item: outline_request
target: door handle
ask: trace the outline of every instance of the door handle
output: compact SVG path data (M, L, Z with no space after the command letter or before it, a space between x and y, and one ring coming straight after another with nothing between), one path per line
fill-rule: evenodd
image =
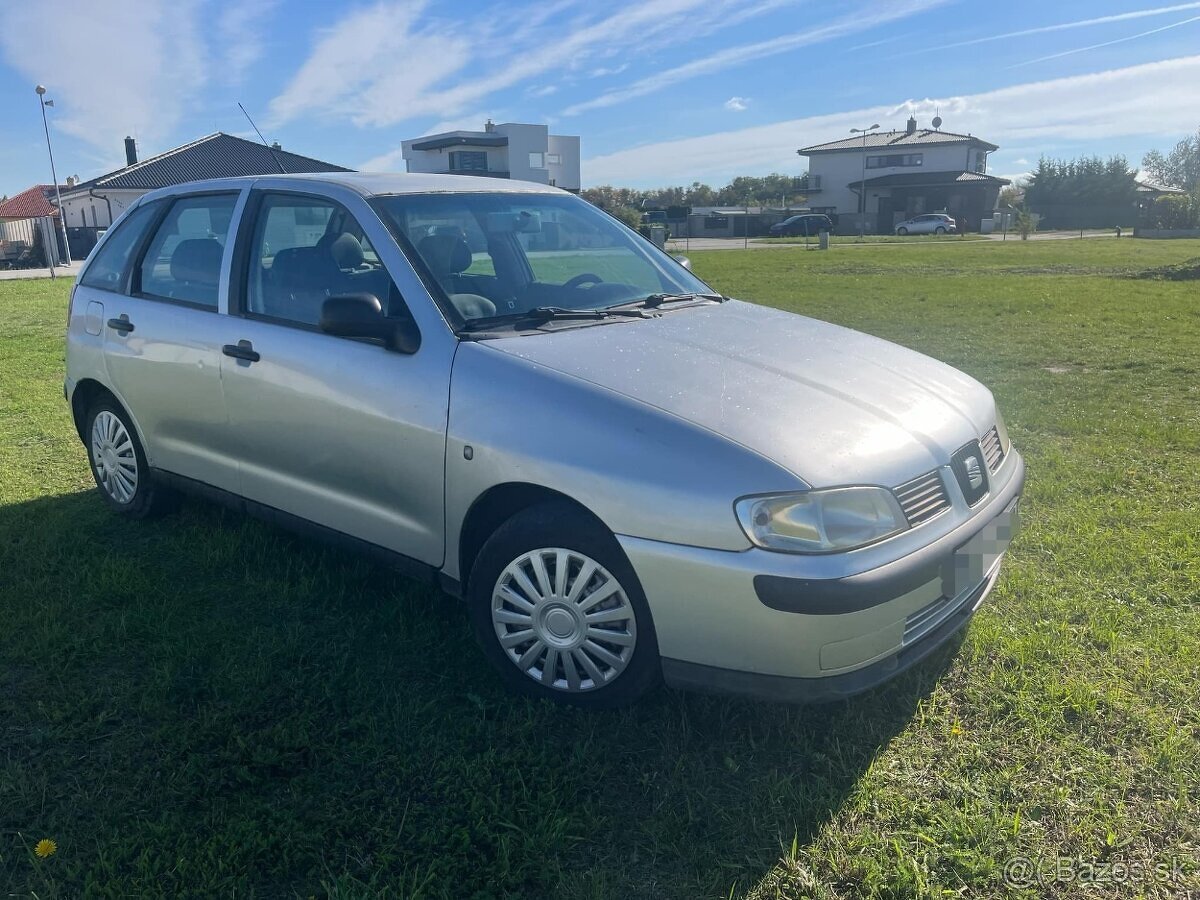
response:
M222 352L227 356L252 363L257 362L261 359L261 355L253 349L251 341L246 340L242 340L235 344L227 344L223 346Z
M126 335L134 330L135 326L130 322L127 314L123 314L118 318L108 318L107 325L111 328L119 332L123 335Z

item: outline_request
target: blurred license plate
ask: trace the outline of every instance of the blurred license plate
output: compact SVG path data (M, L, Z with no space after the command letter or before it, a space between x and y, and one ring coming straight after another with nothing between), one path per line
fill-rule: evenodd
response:
M954 598L978 586L990 572L1008 547L1019 528L1018 500L1014 500L1012 504L989 522L974 536L956 550L949 566L949 571L945 572L943 590L946 597Z

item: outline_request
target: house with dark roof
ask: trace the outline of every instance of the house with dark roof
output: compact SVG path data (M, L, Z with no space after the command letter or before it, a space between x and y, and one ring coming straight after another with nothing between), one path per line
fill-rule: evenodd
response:
M961 229L979 231L982 218L990 216L996 204L1000 188L1010 181L987 174L987 155L999 147L975 136L940 131L940 119L934 119L934 129L918 128L916 119L910 116L903 131L876 131L802 148L796 152L809 158L808 201L813 211L836 215L839 233L858 233L861 215L866 233L892 233L896 224L917 215L944 211L958 220Z
M138 161L136 145L132 138L125 138L126 166L63 190L62 201L66 224L72 241L72 254L76 254L76 240L84 244L90 230L91 240L77 257L82 258L94 243L96 230L106 228L135 200L151 190L202 179L286 173L346 172L351 170L337 165L286 151L277 144L272 146L217 132L142 161Z

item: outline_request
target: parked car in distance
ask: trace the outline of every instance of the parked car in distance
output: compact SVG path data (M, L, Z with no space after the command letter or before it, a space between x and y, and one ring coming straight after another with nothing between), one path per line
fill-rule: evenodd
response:
M770 236L814 236L822 232L832 231L833 224L829 217L823 214L803 214L793 216L769 227Z
M101 497L117 513L140 519L168 510L181 489L366 552L463 600L483 652L511 688L538 697L593 707L629 703L657 683L800 701L841 698L881 683L925 657L965 624L992 588L1018 520L1025 468L987 388L945 364L866 334L722 296L672 258L582 199L548 186L464 176L333 174L199 181L145 194L115 223L84 263L69 303L64 391Z
M894 230L896 235L921 234L938 234L957 233L957 224L954 218L946 214L937 213L920 215L897 224Z

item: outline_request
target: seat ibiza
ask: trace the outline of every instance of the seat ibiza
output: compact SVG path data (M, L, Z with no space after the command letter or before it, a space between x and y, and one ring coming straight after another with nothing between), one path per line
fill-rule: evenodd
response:
M338 174L201 181L145 195L121 216L86 261L70 300L65 393L103 500L126 517L150 517L182 489L371 553L465 601L482 650L512 688L540 697L596 707L630 702L661 679L672 685L800 701L843 697L878 684L924 657L962 626L990 592L1015 529L1025 469L987 388L945 364L861 333L726 297L598 208L549 186L459 176Z

